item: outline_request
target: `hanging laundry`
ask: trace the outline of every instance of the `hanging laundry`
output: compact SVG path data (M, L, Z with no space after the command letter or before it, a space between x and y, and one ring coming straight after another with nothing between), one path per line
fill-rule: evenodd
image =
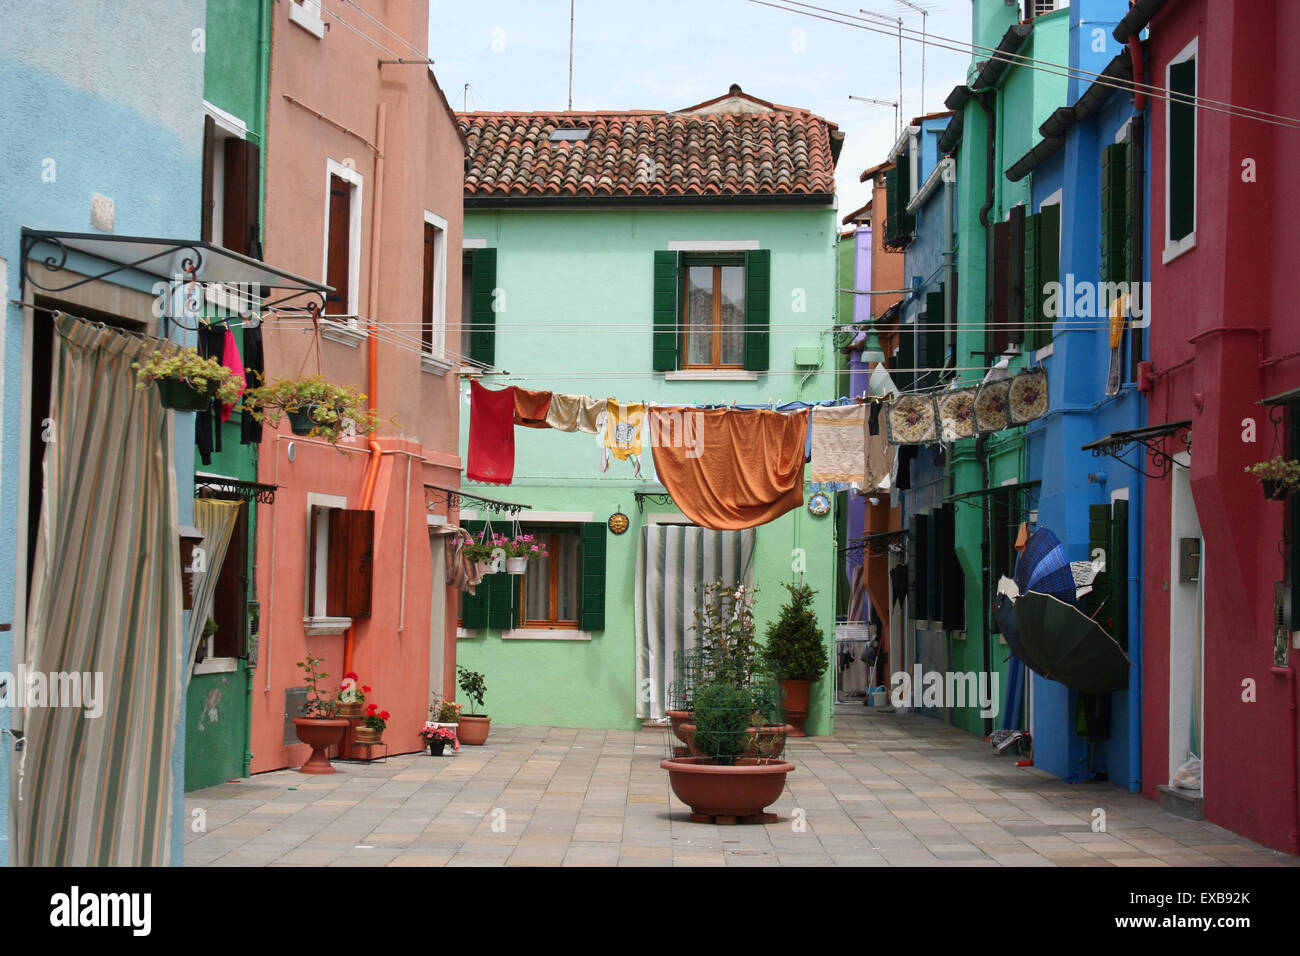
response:
M606 401L594 399L588 396L553 393L546 417L546 422L551 428L565 432L579 431L591 434L598 434L598 419L606 407Z
M483 576L479 571L477 562L470 560L464 548L474 541L468 530L461 528L448 538L445 548L446 576L446 585L454 587L473 595Z
M890 479L894 466L895 450L888 442L885 425L882 420L884 405L874 401L867 409L864 422L865 426L864 443L864 480L861 487L865 493L875 490Z
M224 333L222 364L236 375L241 381L239 392L241 396L247 387L244 365L240 355L234 332L227 326ZM222 423L227 422L237 403L223 404L220 419Z
M210 405L195 415L195 439L202 464L206 466L211 464L213 452L222 452L221 429L221 422L214 416ZM223 325L211 325L200 323L198 330L198 350L201 357L222 359L225 347L225 329Z
M247 388L257 388L265 383L265 366L262 329L259 321L254 324L247 324L243 331L243 360ZM245 413L241 415L241 444L260 444L262 437L262 425L250 415Z
M640 477L641 471L640 453L642 444L642 427L646 413L646 405L639 403L620 403L612 398L607 400L601 468L602 473L608 471L611 454L619 460L631 460L635 466L634 477Z
M812 459L808 478L813 482L833 482L861 488L865 480L864 433L866 410L862 405L815 407L811 413L812 445Z
M533 428L550 428L547 418L552 399L552 393L548 391L536 391L515 387L514 425Z
M933 397L929 394L911 394L902 396L889 404L887 414L888 437L891 444L919 444L930 443L938 440L937 417Z
M515 446L513 425L515 402L513 386L493 391L481 386L477 380L471 380L471 403L466 478L471 481L508 485L513 479Z
M767 523L803 504L804 447L809 419L807 411L789 414L766 410L717 409L690 409L698 421L696 449L660 443L654 446L654 462L659 478L676 505L697 525L714 530L741 530ZM650 408L650 426L656 434L664 434L663 416L686 409Z
M936 395L936 405L939 415L941 440L947 442L954 442L975 435L975 405L978 389L973 387L960 389L946 390Z
M1027 522L1022 522L1019 527L1014 547L1017 552L1023 553L1028 542L1030 536Z
M1048 410L1048 388L1047 375L1045 369L1037 369L1016 375L1011 381L1008 394L1009 425L1015 425L1027 423L1045 415Z

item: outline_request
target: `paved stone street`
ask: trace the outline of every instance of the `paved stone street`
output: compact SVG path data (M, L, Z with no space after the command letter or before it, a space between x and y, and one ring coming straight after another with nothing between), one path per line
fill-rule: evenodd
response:
M189 833L187 865L730 865L1178 866L1293 865L1297 862L1208 823L1186 821L1111 784L1071 785L997 755L980 739L927 718L874 713L857 705L838 708L835 737L792 741L789 753L797 768L775 810L781 822L763 827L691 824L659 764L665 753L665 731L605 731L494 725L487 745L440 758L417 753L369 765L336 763L339 773L321 777L282 770L188 794L187 807L206 811L206 834ZM1106 810L1106 833L1091 832L1093 809Z

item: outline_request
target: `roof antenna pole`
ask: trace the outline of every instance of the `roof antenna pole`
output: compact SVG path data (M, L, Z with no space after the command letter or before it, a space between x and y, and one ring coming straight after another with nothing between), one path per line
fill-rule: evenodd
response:
M926 36L929 10L909 0L895 0L900 4L920 13L922 17L921 58L921 85L920 89L921 105L920 114L926 114L925 99L926 49L927 45Z
M574 8L575 0L570 0L570 38L568 89L568 110L572 112L573 106L572 92L573 88L573 52L574 30Z

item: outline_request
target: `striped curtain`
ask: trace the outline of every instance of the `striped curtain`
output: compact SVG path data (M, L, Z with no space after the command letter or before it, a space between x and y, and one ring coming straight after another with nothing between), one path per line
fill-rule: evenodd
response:
M41 510L24 661L28 675L68 672L102 676L101 716L88 716L84 707L24 706L20 713L26 737L24 752L16 758L11 803L19 864L44 866L163 865L169 863L173 782L170 759L181 710L184 644L177 497L171 417L162 409L155 389L137 390L131 365L153 351L151 342L63 315L57 320L51 395L54 440L46 446Z
M676 658L696 645L695 611L701 596L696 591L702 585L721 580L727 583L751 583L756 530L716 531L693 526L671 525L647 525L641 529L637 558L634 614L637 649L637 717L658 719L664 716L668 687L673 679Z
M216 587L234 529L244 502L218 499L195 498L194 503L194 525L204 536L199 546L204 550L204 570L194 574L193 598L187 637L187 654L184 672L187 687L191 676L204 628L210 616Z

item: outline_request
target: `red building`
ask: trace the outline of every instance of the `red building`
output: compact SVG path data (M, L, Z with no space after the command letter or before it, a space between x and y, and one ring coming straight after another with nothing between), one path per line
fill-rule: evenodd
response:
M1204 818L1283 852L1300 853L1296 676L1300 611L1296 500L1268 501L1248 466L1274 457L1299 457L1300 342L1291 271L1300 259L1300 239L1291 225L1300 215L1300 189L1288 167L1300 131L1229 111L1221 104L1295 115L1294 92L1300 85L1300 51L1291 40L1300 32L1300 4L1271 0L1246 3L1217 0L1139 0L1115 34L1123 43L1149 20L1150 38L1144 46L1148 83L1174 92L1150 99L1150 277L1148 408L1148 443L1175 458L1164 477L1148 479L1143 584L1145 634L1142 787L1148 797L1203 811ZM1175 798L1163 788L1192 753L1202 758L1202 803ZM1147 470L1161 473L1161 457L1153 453ZM1177 101L1179 93L1193 94L1199 102Z

